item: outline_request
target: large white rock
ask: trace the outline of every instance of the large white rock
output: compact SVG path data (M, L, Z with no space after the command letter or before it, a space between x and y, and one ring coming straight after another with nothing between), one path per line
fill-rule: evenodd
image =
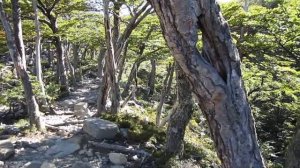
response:
M125 155L121 153L109 153L109 158L110 162L111 162L116 165L123 165L127 163L127 159L126 155Z
M90 117L91 115L91 113L89 109L88 108L88 104L85 102L80 102L74 105L74 115L80 118Z
M1 140L0 143L0 160L5 160L14 155L15 152L13 144L8 140Z
M75 152L80 149L80 145L76 143L73 143L69 141L62 141L58 142L53 146L49 148L46 152L46 156L51 156L59 158L60 157L64 157Z
M114 123L106 120L95 118L93 119L86 119L84 122L83 131L90 135L91 136L97 139L113 139L119 131L119 130L118 126Z

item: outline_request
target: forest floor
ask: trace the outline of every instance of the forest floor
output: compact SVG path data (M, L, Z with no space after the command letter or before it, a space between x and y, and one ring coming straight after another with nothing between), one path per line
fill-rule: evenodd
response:
M47 132L41 133L29 131L20 131L12 125L3 125L7 128L11 128L12 132L16 131L13 136L0 136L0 147L2 145L2 149L12 150L13 155L12 155L4 161L0 161L0 167L9 168L40 168L38 167L47 168L65 168L70 167L74 168L97 167L107 168L112 167L118 168L127 167L153 167L152 163L144 154L124 151L119 158L121 162L124 155L126 158L125 162L119 165L112 164L108 154L111 152L122 153L120 151L112 149L97 148L89 143L91 139L86 140L86 134L82 132L83 120L76 117L73 112L73 105L79 102L86 102L91 113L96 113L97 90L99 81L95 79L85 79L69 96L57 102L53 106L56 112L56 115L45 115L44 120L48 127ZM143 151L143 149L139 149L140 144L134 143L129 145L123 137L110 140L101 141L118 147L123 147L127 149L133 148L134 150ZM67 144L76 144L71 146ZM57 152L60 156L58 157Z

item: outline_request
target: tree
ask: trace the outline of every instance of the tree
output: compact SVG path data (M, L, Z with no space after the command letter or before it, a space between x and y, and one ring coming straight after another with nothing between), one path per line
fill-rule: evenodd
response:
M20 78L22 82L25 93L25 97L29 115L30 125L33 126L31 127L36 126L38 130L44 130L45 128L44 123L42 122L40 114L38 105L36 101L36 99L33 93L32 85L30 81L28 73L26 71L22 62L21 53L20 54L21 48L18 48L18 46L15 40L17 38L19 38L18 41L23 41L22 36L23 35L15 34L14 33L6 17L6 15L3 8L3 4L2 0L0 0L0 18L6 34L6 38L8 47L18 75ZM17 0L12 0L12 9L14 13L18 13L18 17L19 15L20 17L20 9L18 6L19 1ZM18 20L15 24L21 22L19 17Z
M60 85L60 89L62 94L68 94L69 92L69 86L68 77L66 71L66 67L64 51L62 42L61 37L59 33L58 20L58 15L64 13L60 11L69 12L72 7L76 6L76 5L81 6L81 1L76 1L75 5L74 3L72 1L66 0L65 1L57 0L54 1L49 3L48 1L37 0L38 2L38 7L41 11L41 13L47 18L45 19L41 19L42 23L45 23L51 30L54 35L53 37L53 41L56 49L57 57L57 77ZM59 3L62 3L63 1L63 5L59 6Z
M124 2L119 1L113 3L113 11L114 15L113 20L113 26L110 25L110 23L104 23L106 27L112 29L109 37L106 33L106 38L110 37L112 39L106 39L106 44L107 48L113 49L113 58L110 54L110 58L108 50L106 53L107 54L104 59L106 64L104 68L105 73L103 77L100 77L101 81L98 99L97 108L97 113L99 114L105 111L106 102L109 94L111 88L111 103L112 101L111 112L116 114L119 110L120 104L120 98L119 84L117 80L118 78L118 74L117 72L121 69L120 65L124 65L125 64L120 64L122 59L122 53L130 36L132 32L146 16L150 13L151 9L149 7L149 3L145 3L141 2L136 8L135 6L133 10L129 7L131 17L128 21L128 23L122 33L120 33L120 8ZM111 44L107 43L110 41Z
M42 76L41 58L40 54L41 48L41 41L40 26L39 19L38 15L37 2L36 0L32 0L32 2L35 18L35 24L36 38L35 43L36 41L36 45L35 47L36 51L35 55L36 53L36 73L38 82L39 82L42 95L44 96L46 95L43 81Z
M190 87L187 79L184 73L180 67L176 64L177 97L177 101L172 110L172 114L170 116L167 132L166 149L166 153L169 157L179 153L182 149L183 141L186 127L192 116L193 110L193 104L191 88Z
M253 119L243 86L240 64L240 57L231 37L228 25L221 14L219 5L213 0L189 0L185 1L177 0L169 1L149 0L154 8L160 20L164 35L168 45L175 59L183 70L187 77L200 106L208 122L210 132L223 167L254 167L256 168L265 167L259 149ZM196 45L198 41L198 30L201 30L203 47L202 52L200 52Z

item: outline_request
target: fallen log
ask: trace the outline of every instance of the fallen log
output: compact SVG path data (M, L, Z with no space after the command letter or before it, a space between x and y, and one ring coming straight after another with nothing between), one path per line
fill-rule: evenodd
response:
M99 142L89 141L89 145L90 144L96 147L112 150L119 151L124 153L139 154L146 156L152 156L149 153L143 150L136 150L132 148L125 147L120 145L110 144L103 142Z

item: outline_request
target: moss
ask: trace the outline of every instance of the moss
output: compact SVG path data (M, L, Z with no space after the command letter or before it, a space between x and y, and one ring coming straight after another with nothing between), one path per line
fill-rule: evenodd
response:
M104 114L100 117L102 118L113 122L116 122L120 128L128 128L128 139L129 141L140 142L145 142L152 138L156 139L157 143L164 143L165 141L165 131L162 129L157 128L153 122L149 122L147 123L143 121L143 117L147 116L148 117L147 113L145 113L145 116L143 115L140 116L132 114L120 114L116 115Z

